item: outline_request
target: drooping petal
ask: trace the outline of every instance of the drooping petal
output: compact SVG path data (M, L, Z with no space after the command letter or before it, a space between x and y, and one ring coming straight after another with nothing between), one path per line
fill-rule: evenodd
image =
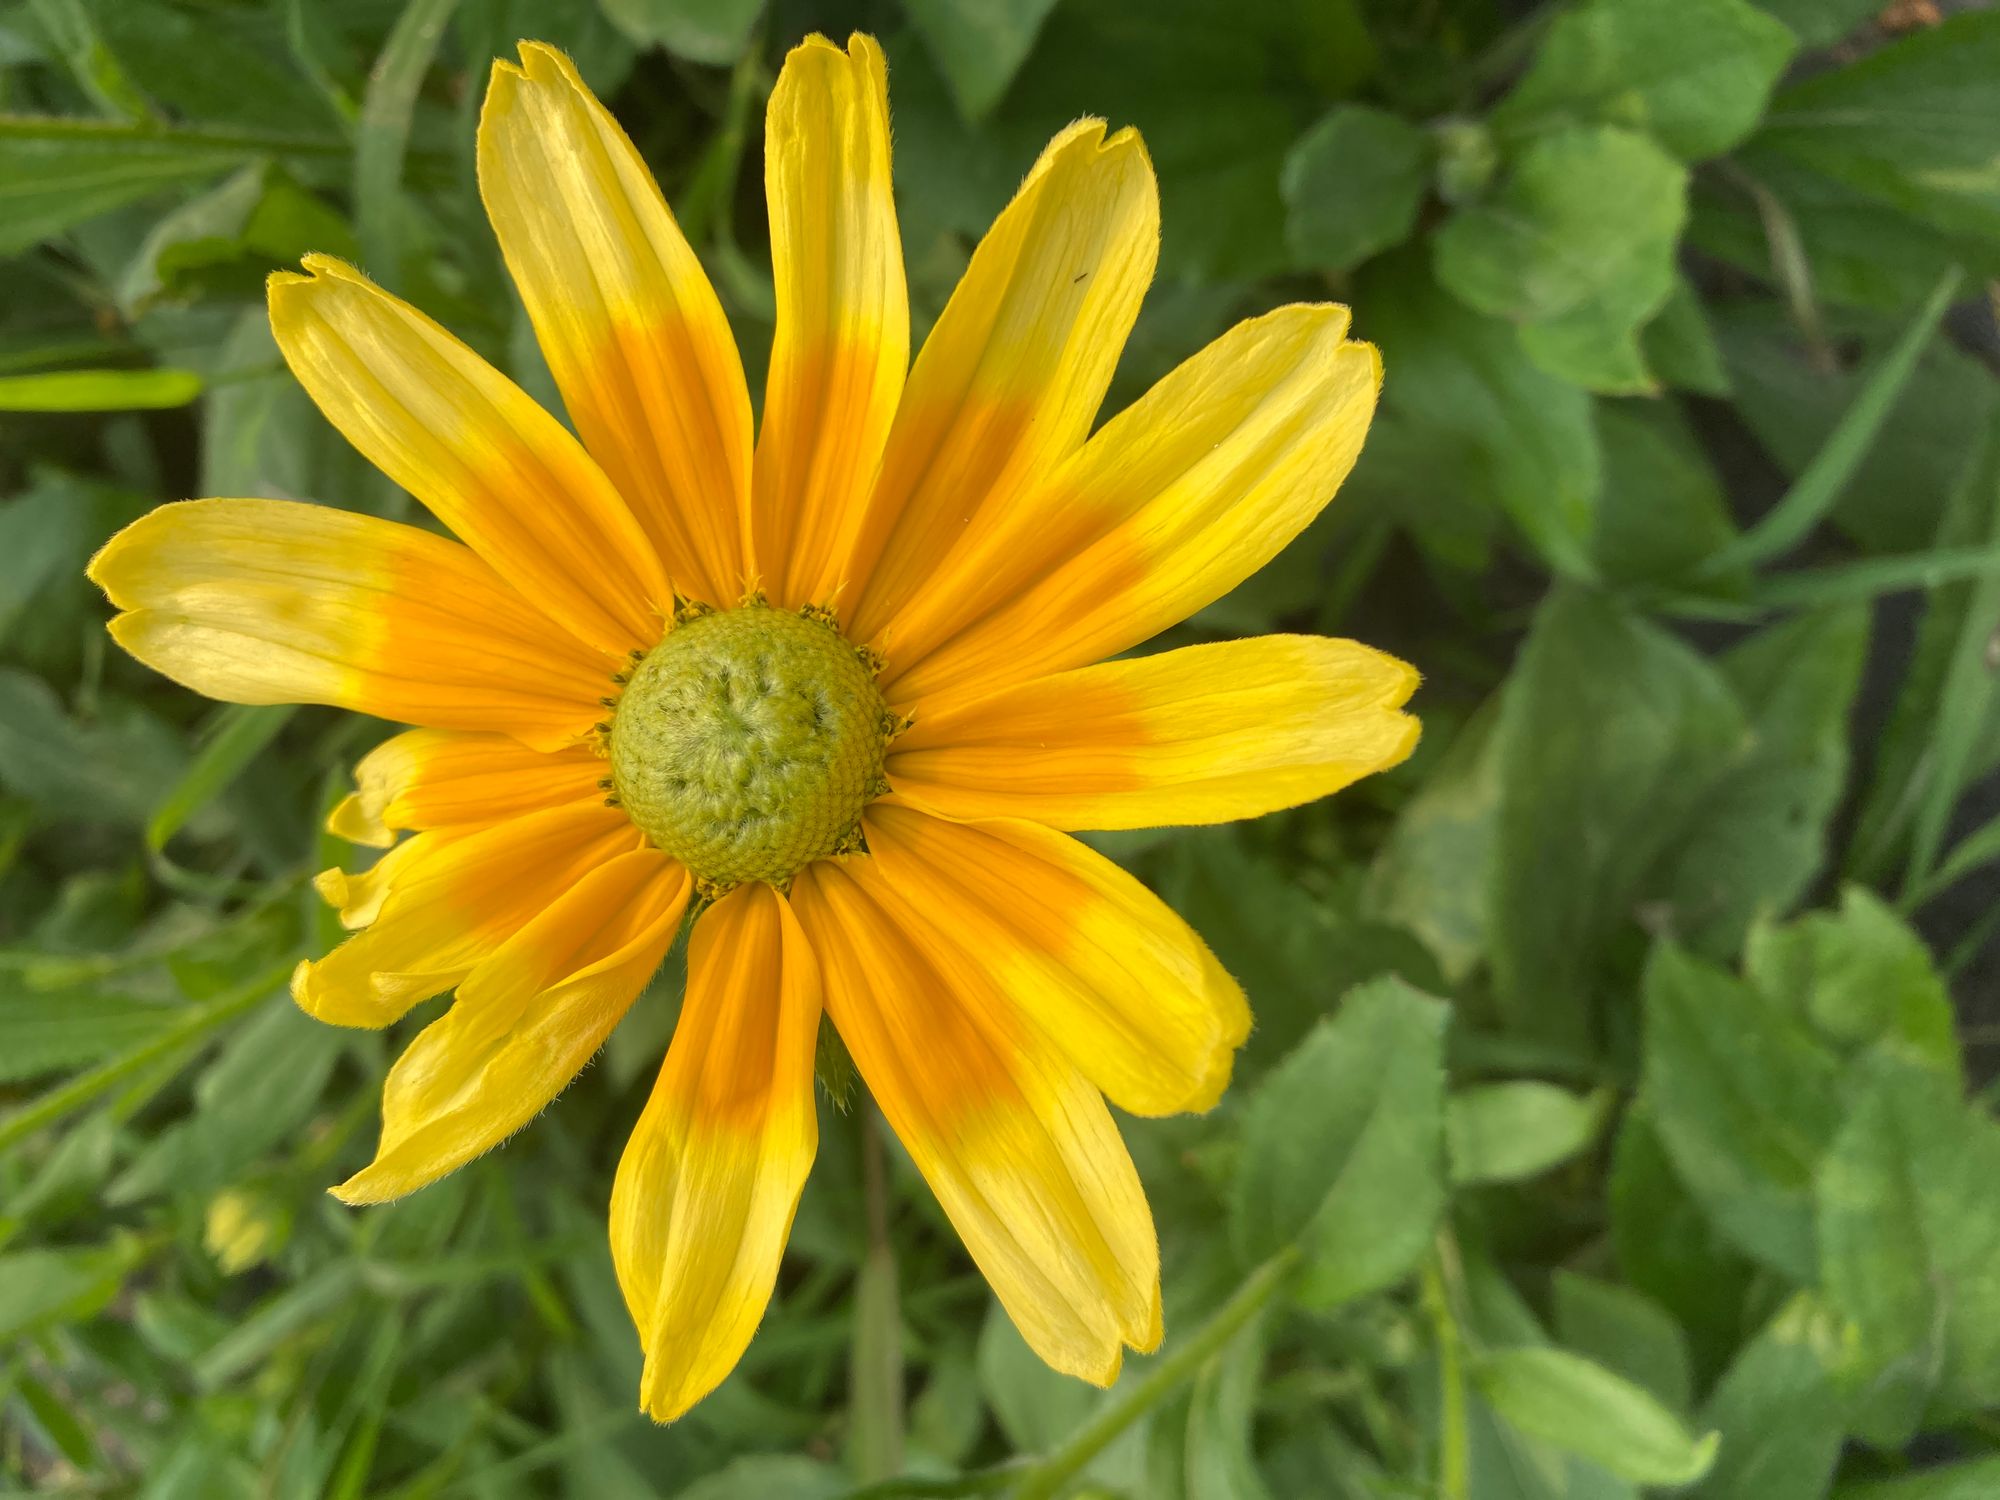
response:
M1098 1090L997 991L977 959L921 949L909 934L915 919L893 891L867 876L868 858L845 864L822 860L799 874L792 899L822 965L827 1008L872 1093L1025 1340L1050 1366L1103 1386L1116 1378L1125 1344L1144 1352L1157 1346L1161 1333L1157 1241L1137 1175Z
M723 607L737 603L753 568L744 548L751 468L751 413L741 361L718 298L637 150L561 52L530 41L520 46L520 63L496 62L481 117L477 150L481 190L491 221L567 410L584 444L637 514L678 591Z
M849 563L844 608L857 641L893 640L888 627L957 541L1013 508L1022 491L1078 448L1090 430L1155 266L1159 202L1152 168L1138 135L1128 128L1106 138L1102 121L1086 119L1057 135L987 234L914 364L890 435L865 525Z
M314 876L313 886L328 905L336 909L343 927L353 931L373 924L393 887L406 878L411 868L426 859L454 836L451 832L440 831L411 837L389 849L366 870L353 872L334 866Z
M618 492L568 431L533 399L439 325L338 260L315 254L303 259L306 275L282 272L269 278L272 331L288 364L320 409L363 455L424 504L501 576L579 639L613 655L656 642L671 598L659 558Z
M688 988L668 1057L619 1164L611 1204L611 1239L616 1272L646 1351L640 1403L657 1421L673 1420L715 1387L734 1368L765 1310L817 1142L812 1070L821 1002L819 967L787 902L767 885L737 887L698 919L690 942Z
M355 843L388 848L398 831L460 828L499 822L546 806L598 797L607 764L584 745L552 753L540 752L507 736L420 729L393 736L365 755L355 768L356 792L343 799L328 819L328 830Z
M1419 681L1414 668L1353 641L1301 636L1266 636L1102 663L1003 688L989 696L922 714L894 746L887 767L892 786L932 810L956 819L1027 818L1062 829L1119 829L1215 823L1247 818L1317 799L1404 759L1416 743L1419 725L1401 710Z
M903 386L909 355L908 309L900 241L892 195L886 69L881 49L872 38L856 34L845 52L814 35L790 52L768 104L765 152L777 317L754 470L753 538L767 589L785 607L827 602L835 596L866 511L867 496Z
M1338 306L1292 306L1239 325L1158 383L1010 512L988 537L973 538L943 567L890 639L886 691L898 706L931 697L929 706L1102 659L1142 642L1216 599L1264 565L1319 513L1352 467L1373 414L1382 368L1373 346L1347 341L1348 311Z
M1245 995L1194 931L1136 878L1074 839L1035 824L1013 821L960 825L890 802L877 802L864 823L872 858L852 876L862 888L892 890L915 919L904 934L935 963L983 967L997 989L1119 1107L1142 1116L1207 1110L1220 1098L1252 1020Z
M111 622L112 635L136 658L197 693L237 703L320 703L438 728L491 730L552 750L589 732L615 663L554 626L465 547L417 528L309 504L264 499L208 499L164 505L117 533L93 559L89 574L124 613Z
M373 1162L333 1191L353 1204L387 1202L433 1182L502 1142L541 1111L588 1062L650 978L671 945L691 889L686 870L655 849L616 856L589 872L467 974L448 1013L418 1034L384 1081L382 1133Z
M459 838L424 833L425 853L400 866L371 924L321 960L301 962L292 979L292 996L310 1015L333 1024L374 1028L391 1024L417 1003L452 987L592 870L643 845L643 837L623 814L592 800L532 813Z

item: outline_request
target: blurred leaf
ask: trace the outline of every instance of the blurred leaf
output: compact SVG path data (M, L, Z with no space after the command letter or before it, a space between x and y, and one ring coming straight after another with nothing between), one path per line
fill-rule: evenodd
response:
M9 1343L55 1323L81 1322L95 1316L116 1296L126 1278L142 1259L145 1247L137 1238L122 1236L102 1246L56 1250L34 1249L0 1254L0 1340Z
M1285 162L1282 184L1287 210L1287 238L1299 264L1329 270L1343 270L1403 241L1414 228L1429 176L1432 148L1424 133L1395 115L1366 105L1339 105L1296 142Z
M177 1017L175 1008L107 992L89 991L17 991L0 991L0 1083L11 1083L94 1062L155 1035Z
M1416 254L1380 260L1366 268L1357 282L1358 336L1377 342L1395 376L1385 384L1384 403L1349 488L1381 498L1429 546L1466 568L1483 566L1483 535L1500 515L1508 516L1558 576L1589 577L1589 540L1602 477L1588 395L1540 370L1524 357L1517 334L1504 323L1472 312L1436 286ZM1464 550L1453 534L1469 530L1482 539Z
M340 121L321 96L300 87L302 81L284 56L279 33L268 14L206 7L198 15L162 0L85 0L100 36L141 89L186 117L216 124L287 131L336 128Z
M1718 662L1734 694L1749 713L1752 739L1734 765L1710 787L1663 863L1645 882L1648 897L1666 903L1678 935L1691 946L1720 956L1735 953L1754 919L1787 911L1827 864L1829 829L1843 796L1849 761L1850 717L1866 664L1870 616L1863 606L1803 614L1735 645Z
M1742 0L1589 0L1557 16L1528 72L1493 113L1492 122L1501 131L1532 132L1566 120L1592 121L1644 131L1690 163L1721 154L1744 138L1757 124L1771 89L1789 62L1795 43L1786 26Z
M1843 1445L1845 1397L1835 1384L1832 1361L1838 1335L1823 1312L1810 1298L1801 1297L1788 1304L1739 1354L1710 1397L1702 1413L1703 1424L1721 1435L1717 1464L1701 1484L1689 1492L1690 1500L1819 1500L1826 1494Z
M766 0L598 0L604 15L632 41L641 46L659 45L694 62L719 66L736 61L744 49Z
M1887 203L1903 213L1947 231L2000 241L2000 64L2000 11L1969 10L1950 15L1937 26L1916 28L1889 45L1839 69L1823 72L1780 92L1759 136L1760 144L1796 158Z
M402 261L405 202L400 189L418 95L458 0L406 0L371 70L354 132L353 195L355 226L365 260L377 281L396 291L405 283Z
M1820 1268L1828 1298L1853 1321L1876 1386L1909 1391L1908 1422L1899 1432L1877 1432L1877 1441L1906 1442L1932 1391L1951 1409L1968 1411L2000 1401L2000 1166L2000 1124L1961 1103L1954 1080L1887 1058L1866 1071L1826 1162L1818 1186Z
M209 296L255 299L261 317L264 283L274 264L289 265L314 250L358 261L360 250L347 221L281 169L263 163L243 168L226 180L160 217L121 279L118 299L128 315L140 315L158 298L193 300Z
M1398 980L1384 977L1350 992L1336 1018L1321 1023L1253 1094L1245 1116L1243 1156L1233 1183L1232 1228L1239 1255L1248 1264L1296 1241L1305 1252L1298 1296L1311 1305L1328 1306L1392 1284L1412 1271L1428 1245L1444 1200L1442 1051L1447 1008Z
M750 1455L735 1459L721 1470L673 1492L674 1500L832 1500L846 1493L850 1485L836 1467L802 1457L771 1455Z
M990 1304L978 1341L977 1366L981 1390L998 1423L1015 1449L1022 1452L1047 1452L1076 1429L1099 1403L1099 1395L1086 1384L1055 1372L1031 1350L997 1302Z
M98 722L85 727L68 717L45 685L29 675L0 668L0 782L53 816L139 827L181 774L187 759L177 736L134 704L109 704Z
M1746 979L1797 1014L1808 1017L1821 1033L1846 1049L1877 1048L1932 1069L1956 1083L1961 1077L1955 1015L1950 996L1922 940L1888 906L1862 887L1845 888L1838 913L1813 912L1786 926L1762 925L1752 931L1746 953Z
M1845 1101L1838 1061L1797 1021L1753 988L1686 956L1669 942L1657 944L1646 975L1643 1085L1654 1124L1679 1174L1721 1231L1748 1253L1802 1285L1814 1277L1813 1189L1820 1160L1842 1121Z
M1730 378L1701 298L1685 275L1676 276L1673 290L1657 314L1643 329L1642 344L1644 362L1667 387L1713 397L1725 397L1731 393Z
M1696 1440L1675 1417L1644 1390L1581 1357L1558 1349L1542 1347L1503 1350L1474 1357L1470 1376L1486 1400L1511 1425L1558 1448L1584 1456L1622 1477L1643 1483L1684 1484L1702 1476L1714 1461L1717 1440L1714 1434Z
M909 17L933 54L965 117L975 120L983 116L1000 100L1028 53L1055 0L905 0Z
M1593 1045L1598 984L1609 946L1631 919L1631 904L1650 870L1677 841L1717 780L1738 762L1747 741L1742 713L1719 672L1683 644L1600 596L1563 588L1542 604L1509 683L1498 726L1501 812L1490 899L1495 994L1512 1026L1524 1033L1574 1047Z
M1604 1118L1606 1098L1578 1096L1566 1090L1539 1081L1519 1080L1477 1086L1452 1093L1446 1105L1445 1126L1452 1179L1457 1183L1508 1182L1533 1177L1578 1154L1592 1142Z
M1679 1413L1689 1407L1693 1384L1689 1353L1684 1336L1672 1316L1655 1301L1627 1288L1558 1269L1553 1281L1554 1328L1561 1343L1648 1391L1668 1409Z
M89 370L79 369L37 374L0 376L0 411L25 412L95 412L170 408L186 405L201 394L204 382L195 371L172 369L140 370Z
M1603 299L1618 307L1660 305L1672 288L1674 243L1684 214L1685 170L1640 135L1610 127L1567 126L1540 134L1526 145L1497 190L1480 202L1461 209L1435 237L1437 277L1453 293L1479 312L1526 321L1553 319Z
M1841 40L1881 11L1879 0L1760 0L1760 8L1774 14L1786 23L1804 45L1811 47L1823 46Z
M17 497L0 504L0 637L6 636L10 626L53 575L85 548L86 514L84 497L59 475L42 474Z
M1273 1500L1258 1470L1253 1443L1253 1426L1265 1364L1268 1336L1265 1318L1254 1317L1202 1366L1191 1395L1185 1430L1185 1484L1187 1500Z
M90 8L80 0L29 0L28 10L40 24L57 53L86 95L111 115L134 119L146 118L152 112L146 100L103 41Z
M16 253L67 228L132 201L212 178L272 148L290 145L217 131L132 126L85 120L0 115L0 254ZM312 153L324 149L317 143L297 143Z
M253 759L263 751L297 712L290 706L224 705L218 710L192 763L151 816L145 829L148 847L160 851L192 816L223 793Z
M1989 1457L1935 1467L1919 1474L1879 1482L1842 1485L1834 1491L1834 1500L1988 1500L2000 1485L2000 1457Z
M1601 402L1594 414L1605 473L1592 548L1598 566L1606 578L1621 583L1662 582L1678 577L1729 542L1735 533L1721 489L1707 458L1671 410L1650 404Z

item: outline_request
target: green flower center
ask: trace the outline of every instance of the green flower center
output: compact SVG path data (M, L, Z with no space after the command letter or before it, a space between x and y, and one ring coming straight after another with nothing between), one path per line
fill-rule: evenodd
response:
M783 886L812 860L857 847L861 810L882 789L883 753L894 722L875 683L873 665L823 617L752 604L684 619L636 666L612 717L609 741L612 786L629 817L659 848L681 860L712 894L750 880Z

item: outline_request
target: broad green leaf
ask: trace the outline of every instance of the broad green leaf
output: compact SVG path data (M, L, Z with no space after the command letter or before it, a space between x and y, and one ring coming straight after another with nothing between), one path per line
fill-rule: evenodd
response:
M1296 143L1286 161L1283 178L1288 240L1299 265L1326 270L1344 270L1406 239L1413 229L1429 178L1432 148L1424 133L1398 116L1365 105L1342 104L1330 112Z
M1729 542L1735 533L1716 473L1683 422L1671 409L1649 404L1603 402L1594 413L1606 471L1591 548L1604 577L1618 583L1664 583L1688 572L1700 561Z
M1815 1264L1813 1192L1820 1161L1840 1126L1846 1105L1839 1061L1801 1022L1755 989L1662 943L1656 946L1646 974L1643 1086L1655 1125L1676 1169L1718 1228L1743 1250L1801 1284L1813 1279Z
M605 15L632 41L641 46L659 45L694 62L720 66L737 61L765 5L765 0L598 0Z
M1668 1409L1678 1412L1688 1409L1693 1383L1689 1352L1684 1334L1667 1310L1640 1292L1559 1269L1553 1280L1554 1329L1561 1344L1585 1356L1648 1391Z
M1451 1094L1444 1119L1452 1179L1459 1183L1504 1182L1531 1178L1575 1156L1591 1143L1602 1124L1607 1100L1604 1096L1582 1097L1562 1088L1529 1079L1474 1086Z
M1468 569L1484 566L1487 537L1500 517L1509 518L1554 573L1579 579L1592 575L1589 545L1602 476L1589 398L1583 391L1540 370L1526 358L1513 328L1468 309L1434 283L1418 253L1383 258L1362 270L1355 293L1365 335L1382 347L1386 367L1394 370L1364 454L1347 488L1385 506L1439 554Z
M0 376L0 412L102 412L171 408L187 405L201 394L204 383L198 372L176 369L133 370L77 369L44 373Z
M0 668L0 784L55 817L139 827L181 774L187 758L177 735L131 703L105 704L97 722L85 726L68 716L44 683L28 674Z
M1863 1074L1817 1185L1820 1269L1828 1299L1853 1322L1877 1387L1911 1388L1910 1426L1932 1391L1952 1410L1972 1410L2000 1400L2000 1124L1960 1101L1954 1080L1886 1058ZM1886 1430L1877 1436L1892 1442L1907 1440Z
M1575 1354L1553 1347L1504 1349L1473 1358L1470 1375L1483 1397L1506 1422L1531 1436L1595 1462L1620 1477L1642 1483L1685 1484L1705 1474L1715 1458L1716 1436L1693 1437L1676 1417L1642 1388Z
M1864 605L1810 613L1770 627L1725 652L1718 664L1749 715L1752 740L1736 764L1712 786L1661 865L1645 882L1648 897L1673 913L1676 929L1689 946L1720 957L1736 952L1753 920L1785 913L1804 894L1827 863L1829 830L1845 790L1849 760L1850 718L1867 657L1870 616Z
M1943 231L2000 241L2000 11L1968 10L1949 15L1939 26L1914 28L1895 41L1841 68L1819 73L1779 93L1758 138L1759 144L1801 161Z
M0 504L0 637L7 637L10 626L56 572L85 552L87 517L83 495L59 476L44 473L16 497Z
M194 815L222 794L289 722L296 710L289 706L251 706L231 704L219 709L192 763L155 810L146 827L146 839L150 848L160 850Z
M1771 89L1789 62L1796 43L1788 27L1743 0L1588 0L1584 5L1558 14L1526 75L1495 111L1491 120L1501 131L1531 132L1567 119L1594 121L1644 131L1685 161L1699 161L1725 152L1755 128Z
M1542 604L1507 687L1499 724L1501 812L1490 894L1493 971L1497 998L1512 1027L1545 1040L1580 1048L1594 1044L1598 990L1613 947L1631 922L1633 900L1658 862L1685 836L1687 824L1721 776L1740 762L1748 734L1741 709L1716 669L1680 642L1601 596L1565 587Z
M323 96L301 86L304 81L285 55L281 38L249 8L197 14L162 0L85 0L99 35L139 89L185 117L215 124L286 131L336 129L341 122Z
M910 20L929 48L966 118L975 120L987 113L1001 98L1032 47L1054 0L905 0Z
M1678 275L1667 300L1641 333L1642 352L1647 365L1667 387L1722 398L1730 394L1730 378L1700 295L1684 275Z
M1337 1016L1312 1032L1263 1083L1251 1099L1245 1119L1243 1153L1233 1184L1232 1231L1245 1264L1260 1260L1294 1242L1305 1253L1297 1295L1311 1305L1329 1306L1392 1284L1411 1271L1425 1252L1444 1201L1442 1050L1447 1013L1444 1004L1387 977L1351 991Z
M1861 886L1844 889L1838 912L1813 912L1785 925L1754 928L1745 955L1745 975L1753 984L1810 1022L1843 1049L1879 1048L1958 1080L1961 1070L1953 1004L1924 943L1890 908Z
M96 1315L116 1296L128 1274L144 1259L144 1245L135 1237L121 1236L104 1245L84 1248L20 1250L0 1255L0 1340L9 1344L53 1324L82 1322Z
M1007 1439L1019 1452L1049 1451L1079 1426L1099 1404L1099 1394L1086 1385L1056 1373L1033 1352L997 1303L991 1303L978 1340L977 1367L981 1391Z
M1435 260L1440 281L1469 306L1481 312L1528 322L1550 320L1600 302L1618 309L1657 309L1671 290L1674 276L1673 252L1685 210L1686 170L1642 136L1614 127L1571 126L1540 134L1526 144L1497 189L1483 200L1460 210L1435 238ZM1641 311L1624 326L1635 326Z
M1625 282L1617 295L1598 299L1577 310L1547 320L1523 325L1520 334L1523 350L1538 368L1601 395L1656 395L1660 387L1646 360L1640 337L1641 327L1661 305L1662 295L1655 280Z
M1499 706L1490 700L1467 721L1401 811L1370 872L1369 901L1374 912L1407 928L1423 941L1451 981L1462 981L1485 956L1488 942L1488 893L1492 877L1499 805L1499 762L1493 733Z
M1717 1462L1703 1482L1689 1493L1690 1500L1822 1500L1838 1463L1844 1436L1845 1397L1835 1381L1839 1335L1831 1320L1808 1294L1789 1303L1737 1356L1702 1409L1702 1424L1721 1436Z

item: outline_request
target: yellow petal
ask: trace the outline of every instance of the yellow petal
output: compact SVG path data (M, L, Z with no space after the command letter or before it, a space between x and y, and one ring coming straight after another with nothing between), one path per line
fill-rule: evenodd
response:
M424 1029L397 1061L384 1084L381 1140L372 1163L333 1191L343 1201L357 1204L389 1201L429 1184L498 1145L547 1106L589 1061L657 968L676 934L691 886L686 870L654 849L620 855L592 869L469 973L447 1014Z
M1125 1344L1144 1352L1156 1347L1161 1333L1157 1243L1140 1182L1098 1090L989 982L983 961L922 950L909 935L915 919L896 894L868 876L870 859L810 865L795 881L793 902L822 966L827 1008L873 1095L1025 1340L1051 1367L1103 1386L1115 1379Z
M386 852L365 871L351 872L338 868L327 869L314 877L314 888L329 905L337 910L343 926L354 931L374 922L391 889L408 875L409 868L429 857L454 835L445 831L408 838Z
M754 470L756 552L775 602L792 607L831 600L842 583L907 369L910 339L903 262L892 195L885 62L874 39L856 34L845 52L815 35L790 52L768 104L765 153L777 317Z
M1317 799L1403 760L1416 743L1420 725L1400 710L1418 684L1416 671L1393 657L1352 641L1300 636L1269 637L1193 647L1057 673L922 715L894 745L887 769L893 787L925 807L955 819L1026 818L1064 829L1118 829L1215 823L1250 817Z
M819 969L787 902L767 885L737 887L698 919L690 942L688 988L668 1056L618 1167L611 1203L611 1241L617 1275L645 1348L640 1404L658 1421L674 1420L733 1370L765 1310L817 1141L812 1075L820 1007Z
M1239 325L1172 373L1108 424L984 537L972 538L937 574L922 603L887 636L890 700L900 706L929 697L932 713L945 701L1102 659L1138 644L1221 596L1263 566L1318 514L1353 466L1374 411L1382 370L1374 347L1347 341L1348 311L1338 306L1292 306Z
M385 847L395 842L396 831L462 828L494 823L547 806L582 800L602 800L606 762L581 744L552 754L538 751L506 736L421 729L397 734L370 751L355 767L356 792L340 802L328 820L328 830L355 843Z
M582 645L532 608L470 550L413 527L303 503L257 499L208 499L164 505L117 533L90 563L90 575L124 613L111 622L111 633L132 655L181 684L213 698L242 703L323 703L412 724L503 732L548 749L589 733L615 662Z
M321 960L301 962L292 979L293 998L312 1016L332 1024L373 1028L391 1024L419 1002L452 987L593 869L642 845L642 836L622 814L593 801L535 812L461 837L423 836L426 851L398 868L372 924Z
M872 858L851 868L857 885L894 892L915 919L905 931L912 943L941 966L983 967L999 990L1119 1107L1143 1116L1206 1110L1217 1102L1229 1081L1234 1051L1248 1035L1251 1019L1245 995L1193 930L1137 879L1069 836L1020 820L959 825L887 801L869 809L865 827Z
M1131 129L1105 138L1103 121L1083 120L1056 136L975 251L970 265L915 362L890 435L865 527L849 566L854 638L873 642L925 584L954 542L1015 507L1022 492L1080 445L1090 430L1154 269L1158 237L1157 187L1143 144Z
M658 558L620 495L568 431L520 389L443 328L338 260L313 254L302 262L308 274L276 273L268 281L271 327L286 361L324 414L364 456L424 504L514 587L583 641L613 655L657 641L670 595Z
M637 514L678 591L719 605L735 604L753 568L744 550L751 466L751 406L738 353L717 297L637 150L562 54L541 43L522 43L519 64L496 62L481 117L477 154L482 195L499 241L567 410L584 444Z

